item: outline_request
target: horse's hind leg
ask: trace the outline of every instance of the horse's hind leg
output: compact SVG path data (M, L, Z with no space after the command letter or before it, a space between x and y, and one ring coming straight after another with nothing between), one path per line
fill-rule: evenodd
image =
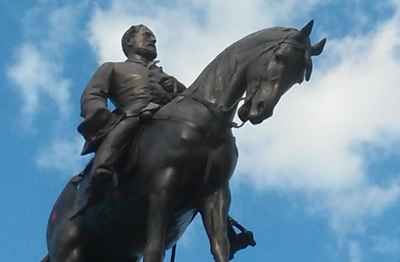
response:
M173 198L171 193L164 190L162 190L157 192L150 195L149 200L149 207L147 231L147 241L145 250L144 255L144 262L159 262L163 261L164 256L165 244L165 232L169 216L170 217Z
M72 180L67 184L54 206L48 222L47 233L48 261L53 262L85 262L84 257L83 259L82 245L85 241L86 237L79 228L78 223L76 219L71 221L70 218L74 212L74 206L78 196L78 192Z
M204 226L206 230L210 243L211 248L211 252L213 256L215 261L220 262L225 262L229 261L229 241L227 235L227 225L228 215L231 199L230 191L228 185L226 185L214 193L206 197L201 200L199 210L201 214Z
M53 247L50 251L50 262L76 262L99 261L103 261L98 259L96 252L90 252L84 244L86 237L82 235L74 224L70 222L70 225L66 226L57 232L54 238Z

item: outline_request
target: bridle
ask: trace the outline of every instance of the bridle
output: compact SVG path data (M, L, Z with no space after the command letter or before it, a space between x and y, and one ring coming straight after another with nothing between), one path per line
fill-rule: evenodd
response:
M247 120L247 119L240 124L232 121L227 123L221 116L221 113L226 113L237 107L240 102L245 101L239 110L239 111L243 108L249 107L253 98L258 91L262 86L258 85L250 90L246 90L246 97L241 97L235 101L232 105L228 107L217 105L208 101L201 97L196 96L195 93L186 94L184 93L179 94L178 97L186 97L191 99L199 103L207 109L222 126L222 129L229 128L235 128L237 129L243 127ZM298 42L294 41L290 41L289 37L293 34L298 32L291 32L284 37L279 42L264 50L257 56L252 60L250 64L254 63L255 60L266 53L272 51L269 55L264 64L264 69L260 77L260 81L268 75L267 70L272 58L280 48L282 44L287 43L293 45L299 49L306 49L304 48L299 48ZM186 119L182 119L178 117L164 116L157 114L152 119L166 120L170 120L186 124L195 128L204 131L203 128L199 127L192 122ZM276 80L276 77L267 80L270 81Z
M280 48L282 44L288 44L292 45L296 48L305 50L304 46L300 48L298 42L289 40L289 36L298 32L291 32L285 36L282 40L269 48L265 50L253 59L251 63L252 63L261 56L268 52L272 50L264 63L264 69L259 79L258 83L261 83L261 79L266 79L268 72L268 68L272 58ZM254 87L252 85L250 90L246 90L246 96L238 100L237 103L244 100L244 103L239 110L248 111L251 105L253 99L255 95L259 90L260 88L264 88L259 84ZM248 121L247 119L243 120L241 119L242 123L240 125L235 123L232 127L237 128L241 127ZM268 82L276 80L279 77L273 77L268 79Z

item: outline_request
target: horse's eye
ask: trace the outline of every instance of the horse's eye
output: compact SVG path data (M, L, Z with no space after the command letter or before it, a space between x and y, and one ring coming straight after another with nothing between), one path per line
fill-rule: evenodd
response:
M275 55L276 60L279 62L285 62L286 59L283 53L279 52L276 52Z

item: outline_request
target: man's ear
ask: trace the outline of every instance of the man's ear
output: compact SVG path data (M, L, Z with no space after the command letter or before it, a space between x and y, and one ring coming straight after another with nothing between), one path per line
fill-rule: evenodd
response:
M133 40L132 42L132 37L129 37L126 42L126 43L128 46L132 46Z

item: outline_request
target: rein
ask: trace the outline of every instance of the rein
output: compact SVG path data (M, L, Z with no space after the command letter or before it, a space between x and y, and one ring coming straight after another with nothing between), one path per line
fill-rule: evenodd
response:
M179 94L179 95L184 97L188 97L200 103L210 111L215 117L219 122L220 118L220 117L217 111L224 112L228 112L234 108L239 104L239 102L246 100L244 99L246 98L242 97L236 100L230 107L218 106L202 98L197 97L192 94L187 95L185 94ZM246 123L244 122L239 125L238 124L234 122L230 122L228 126L231 128L239 128L241 127Z
M185 98L189 98L205 107L210 113L218 124L213 126L215 128L210 128L211 126L208 127L201 123L199 123L187 118L178 116L173 116L169 114L165 114L158 112L152 115L150 119L157 120L163 120L175 122L183 124L192 128L200 132L201 133L214 144L219 143L220 139L225 139L224 130L231 128L240 128L244 123L240 125L234 122L226 121L221 114L228 112L234 108L241 101L245 99L243 98L238 99L234 104L229 107L219 106L212 103L202 98L197 97L192 94L179 94L177 100L181 100Z

